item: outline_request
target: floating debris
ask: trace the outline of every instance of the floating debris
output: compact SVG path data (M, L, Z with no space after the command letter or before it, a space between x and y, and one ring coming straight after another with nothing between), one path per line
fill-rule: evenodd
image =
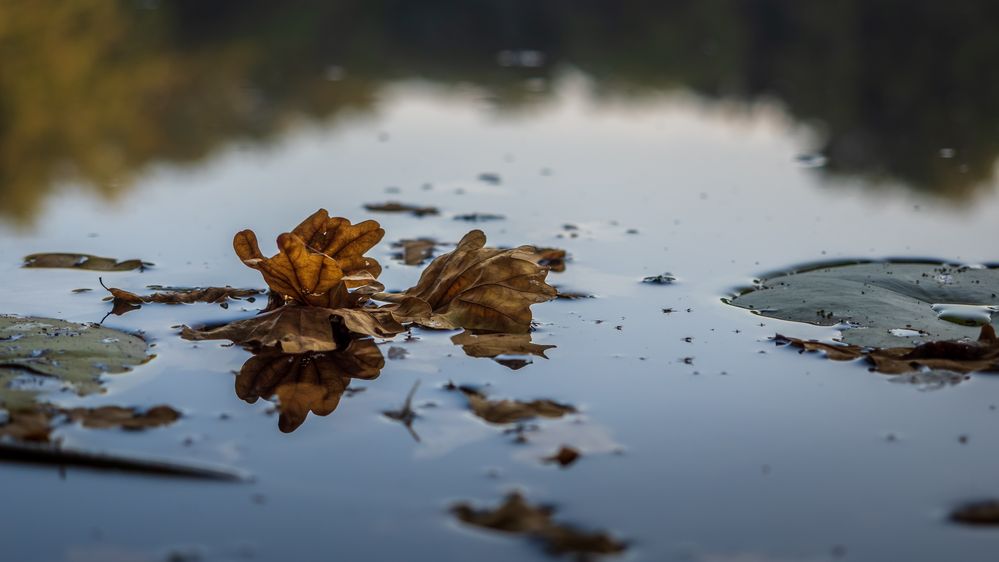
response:
M369 211L375 212L398 213L403 213L410 214L417 217L431 216L438 215L439 211L436 207L428 206L421 206L403 203L395 201L378 204L365 204L364 208Z
M551 519L555 512L555 508L547 505L531 505L516 491L507 496L503 503L494 509L477 509L467 503L460 503L453 506L450 511L462 522L473 526L516 535L523 535L538 543L548 553L554 555L572 554L584 560L593 555L602 554L617 554L627 550L627 544L602 531L584 531L570 525L555 522Z
M119 261L113 258L101 257L87 254L65 253L37 253L25 257L22 267L29 268L56 268L81 269L99 271L115 272L137 270L143 271L154 264L137 259Z
M667 285L672 284L678 279L672 274L667 272L659 275L645 277L642 279L642 283L650 284L663 285Z

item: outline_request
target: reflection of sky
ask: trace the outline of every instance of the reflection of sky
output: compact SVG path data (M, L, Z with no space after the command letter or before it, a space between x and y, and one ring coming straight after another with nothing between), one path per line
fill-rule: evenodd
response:
M104 542L149 553L179 544L200 544L219 557L248 545L259 559L303 559L336 536L329 558L399 559L402 553L433 553L435 559L543 559L517 540L480 541L477 533L456 532L444 509L455 498L495 503L509 487L523 486L532 500L557 502L563 518L634 539L638 559L661 559L685 554L747 552L775 558L824 558L839 544L856 560L941 560L960 550L963 560L990 560L994 548L938 521L950 503L997 490L993 382L983 377L941 392L921 393L859 368L775 350L763 340L777 330L812 336L826 331L761 319L718 303L718 297L754 274L804 261L837 257L934 256L971 262L995 261L994 221L999 212L999 189L962 208L920 199L902 190L829 189L813 171L793 164L811 139L771 106L737 117L684 96L595 108L572 80L551 107L512 118L499 118L475 97L441 96L417 83L388 92L377 115L334 130L304 129L269 148L233 149L197 168L152 170L135 189L110 204L73 192L49 200L32 233L3 232L0 245L5 286L0 310L97 321L107 307L96 294L70 295L73 287L97 287L94 272L21 270L19 256L37 251L77 251L153 261L158 267L148 272L104 275L122 288L139 289L150 283L260 285L257 274L237 263L230 246L232 232L254 227L267 253L274 237L320 206L356 220L367 218L361 204L392 199L439 206L445 215L421 219L378 214L388 233L378 252L389 288L408 287L419 271L388 261L389 241L423 235L454 241L472 225L448 218L451 213L503 213L509 220L480 224L495 245L533 243L567 247L575 260L551 282L601 296L593 301L556 302L535 307L539 342L559 346L520 372L465 356L440 334L421 332L406 361L390 361L377 381L354 381L368 390L344 399L329 419L311 417L297 432L281 436L263 401L250 407L233 396L231 374L248 355L239 350L181 342L169 326L246 313L209 306L149 307L108 322L115 327L146 330L157 343L158 358L134 375L121 378L99 402L174 403L189 417L175 426L142 436L70 430L69 443L239 465L258 475L258 484L230 487L72 473L66 482L49 472L0 466L11 504L59 506L26 513L0 533L16 552L31 543L39 556L92 551L91 505L104 504L99 530ZM580 405L595 434L622 445L624 455L593 454L565 472L535 464L505 438L462 412L463 401L438 389L446 382L490 384L496 397L549 397ZM413 426L430 443L419 446L378 412L397 407L416 378L424 381L415 403L435 402ZM667 270L681 278L675 287L643 287L636 280ZM482 171L501 174L499 187L475 181ZM579 226L579 238L557 238L566 222ZM60 539L44 542L34 528ZM496 467L499 480L484 477Z

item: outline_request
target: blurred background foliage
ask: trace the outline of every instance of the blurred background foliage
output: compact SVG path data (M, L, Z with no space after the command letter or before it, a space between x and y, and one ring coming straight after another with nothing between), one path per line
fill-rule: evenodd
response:
M48 193L62 181L80 182L108 195L128 188L147 165L196 162L233 141L265 142L301 122L334 122L339 115L374 110L380 89L399 80L420 79L444 85L470 84L482 89L503 109L543 102L552 81L568 68L581 71L592 80L594 98L630 99L675 90L692 91L706 99L739 104L776 101L796 120L815 125L823 132L823 146L814 147L829 158L823 173L862 176L875 181L898 181L924 193L965 200L992 180L999 144L999 4L993 1L867 0L804 2L789 0L493 0L201 1L71 0L56 2L3 0L0 13L0 217L28 223ZM940 157L943 148L954 149L953 158Z

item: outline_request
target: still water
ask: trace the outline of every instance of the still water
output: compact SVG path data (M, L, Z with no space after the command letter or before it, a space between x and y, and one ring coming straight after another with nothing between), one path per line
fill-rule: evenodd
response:
M126 374L106 376L106 393L83 396L56 391L45 398L61 406L173 406L184 416L172 425L136 433L61 425L54 434L65 447L231 469L251 476L245 483L213 482L0 462L2 560L25 562L312 560L548 560L545 550L527 539L465 527L449 511L455 503L496 507L510 491L555 508L555 521L612 534L629 548L614 559L725 562L994 560L999 539L995 529L955 526L946 516L959 503L999 496L999 380L987 374L935 389L774 346L771 336L834 338L835 329L764 318L721 301L762 274L816 261L900 257L974 264L997 263L996 76L986 71L999 55L993 3L846 3L820 7L791 2L476 2L457 8L445 2L304 2L281 10L266 2L80 2L41 9L28 1L0 5L0 312L90 322L145 335L156 358ZM520 369L467 355L443 332L419 329L378 345L387 360L377 378L351 381L334 412L282 429L272 400L243 401L235 377L251 354L236 346L180 340L180 328L252 317L264 301L150 306L114 317L99 282L144 294L148 285L264 287L258 273L240 264L231 247L233 233L252 227L268 254L275 238L321 207L352 220L378 219L388 234L370 254L386 266L381 279L391 291L413 286L422 268L393 259L393 241L425 237L452 243L479 227L496 247L528 244L566 248L572 259L548 283L595 297L534 305L535 343L556 346ZM491 398L550 399L577 407L577 414L537 421L522 437L475 417L452 385L475 385ZM40 252L76 252L155 263L146 271L116 272L20 268L24 256ZM439 216L367 212L365 205L390 201L437 207ZM416 382L412 431L383 414L400 408ZM541 461L566 444L583 455L566 469ZM479 223L455 219L474 212L504 217ZM668 273L673 284L643 284L642 278Z
M67 446L238 468L254 476L249 484L208 483L83 470L0 464L7 513L0 533L11 560L162 560L172 555L208 560L546 559L544 552L527 541L460 527L447 510L457 500L495 506L512 489L558 508L556 519L610 532L629 543L624 560L784 561L795 560L992 560L999 538L994 531L958 527L945 521L948 509L965 500L993 496L999 489L999 380L981 375L953 387L928 392L851 365L777 349L767 339L776 332L828 338L829 329L765 319L723 304L720 299L762 272L819 259L902 256L984 263L996 259L994 240L999 191L987 184L969 204L946 202L894 185L870 189L863 179L829 178L799 160L817 134L789 118L776 103L722 106L683 92L648 97L638 104L596 101L587 77L567 72L544 108L503 116L481 94L415 81L399 82L379 95L376 112L330 126L302 124L264 146L235 143L195 166L153 166L126 192L106 200L70 183L46 200L30 226L5 224L0 245L3 312L97 322L108 312L95 272L19 268L21 256L41 251L72 251L151 261L156 266L143 272L103 273L106 282L140 292L150 284L261 286L257 273L241 265L230 248L232 233L252 226L265 244L320 206L356 221L373 216L388 233L373 255L387 266L382 278L391 290L414 284L420 269L392 261L389 241L426 236L452 242L476 225L497 245L534 244L567 248L573 258L565 272L549 274L550 283L597 297L536 305L536 342L558 346L520 371L464 355L443 333L414 329L415 340L391 343L410 351L404 359L388 360L377 380L354 381L333 415L309 417L294 433L280 432L272 403L245 403L234 394L234 374L250 354L236 347L182 341L175 326L247 317L263 304L152 306L104 321L110 327L147 333L157 358L129 374L109 376L108 393L84 398L58 394L58 404L174 405L185 416L173 426L138 433L65 427L58 432ZM542 422L525 445L471 415L461 397L443 388L448 383L485 385L491 397L549 398L576 405L580 414ZM422 218L366 212L362 205L389 200L439 207L442 215ZM381 412L398 408L416 380L417 440ZM539 462L564 443L583 451L583 459L564 470ZM474 212L502 214L506 219L472 225L451 216ZM642 285L641 278L669 271L679 279L670 286ZM477 180L483 173L498 174L499 184Z

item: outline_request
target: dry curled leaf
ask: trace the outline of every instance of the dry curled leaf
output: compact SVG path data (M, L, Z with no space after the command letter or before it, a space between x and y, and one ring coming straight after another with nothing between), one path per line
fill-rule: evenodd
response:
M429 304L434 314L425 319L413 318L414 322L430 328L451 329L460 328L511 333L525 333L529 331L532 318L530 305L554 299L556 290L544 281L548 271L534 263L528 247L504 250L485 247L486 237L481 230L473 230L464 236L454 251L437 257L424 271L417 285L400 294L375 294L373 298L390 302L400 302L407 297L415 297Z
M465 396L473 413L478 417L490 423L497 424L507 424L540 417L547 418L558 418L577 411L573 406L556 402L548 399L540 399L527 402L506 399L502 400L490 400L478 390L467 386L462 386L458 388Z
M438 208L428 206L424 207L408 204L401 203L396 201L389 201L389 202L378 204L365 204L364 208L369 211L376 212L399 213L405 213L420 217L434 215L439 215Z
M551 519L555 511L553 507L544 505L531 505L517 492L508 495L503 503L494 509L477 509L466 503L461 503L452 507L451 511L460 521L473 526L519 535L524 535L537 542L549 553L554 555L573 554L582 559L596 554L617 554L626 550L627 544L602 531L584 531L570 525L555 522Z
M333 308L356 305L348 296L347 289L372 285L377 290L383 289L375 280L381 269L376 261L363 255L385 235L376 221L365 221L354 226L344 218L330 217L325 209L321 209L300 224L293 232L281 234L277 239L278 253L270 258L264 257L260 250L255 233L251 230L243 230L234 236L233 247L244 264L261 272L269 287L287 300L307 305Z
M263 292L257 289L239 289L227 286L221 287L187 288L151 286L147 287L157 291L147 295L141 295L113 287L105 287L112 295L105 300L113 299L116 305L120 302L132 305L139 305L147 303L175 304L206 303L224 303L230 300L238 300L253 297Z
M310 412L319 416L326 416L334 411L352 379L372 379L377 378L385 362L380 351L372 340L354 340L343 350L324 353L290 354L270 351L255 355L245 362L236 379L235 390L238 397L246 402L255 403L260 397L266 400L277 399L279 413L279 429L286 433L293 431L303 423Z
M81 269L99 271L128 271L137 269L142 270L153 265L138 259L119 261L113 258L102 257L85 254L67 253L39 253L26 256L22 267L29 268L58 268Z
M430 316L430 308L424 301L414 298L405 298L397 302L378 307L370 306L359 308L330 308L294 305L286 305L245 320L236 321L215 328L195 329L186 326L182 328L181 337L191 341L225 339L240 345L255 348L276 348L285 353L298 353L332 351L347 345L351 337L366 336L390 338L407 330L403 324Z
M384 238L385 233L377 221L367 220L352 226L349 220L341 217L330 217L326 209L320 209L297 226L292 233L300 237L311 250L324 254L334 259L346 276L356 276L365 272L376 278L382 270L376 261L363 255Z
M338 348L331 322L331 311L325 308L290 305L244 320L237 321L214 328L199 330L184 326L180 337L191 341L226 339L240 345L256 348L276 348L286 353L297 353L331 351Z
M979 371L999 371L999 341L993 327L989 324L982 326L978 341L948 341L928 342L914 347L878 348L868 348L847 344L838 345L810 340L804 340L777 335L774 340L780 345L789 345L805 351L823 351L830 360L846 361L863 358L873 365L873 369L884 374L900 374L927 369L965 373Z

